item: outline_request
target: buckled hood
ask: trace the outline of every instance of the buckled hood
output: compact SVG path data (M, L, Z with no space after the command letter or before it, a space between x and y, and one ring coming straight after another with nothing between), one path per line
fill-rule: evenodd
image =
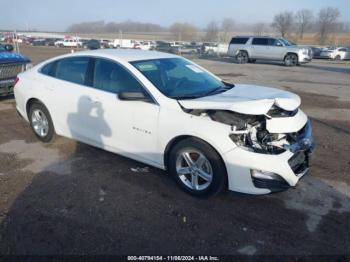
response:
M195 99L185 100L179 100L179 102L184 108L189 109L225 110L227 110L243 114L256 115L264 115L275 105L287 111L293 111L300 106L301 101L299 96L290 92L272 88L250 85L235 85L235 87L223 93L218 94Z

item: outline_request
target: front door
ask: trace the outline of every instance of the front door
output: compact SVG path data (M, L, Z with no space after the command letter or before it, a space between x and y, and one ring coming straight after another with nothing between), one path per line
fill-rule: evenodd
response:
M139 101L127 101L118 99L118 93L123 92L143 92L147 95L143 87L129 71L119 64L113 61L101 58L97 58L94 63L93 78L93 87L96 91L95 102L99 104L100 116L108 128L110 135L103 138L103 143L107 148L140 160L154 161L156 157L158 117L159 113L159 106L150 98L149 102Z

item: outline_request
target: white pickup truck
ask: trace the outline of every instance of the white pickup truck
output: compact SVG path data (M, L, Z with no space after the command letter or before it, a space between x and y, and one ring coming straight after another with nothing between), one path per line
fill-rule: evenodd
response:
M219 55L217 56L227 55L229 46L228 44L220 43L204 43L202 49L202 53L210 55Z
M82 47L83 43L79 40L81 39L75 38L70 38L68 39L60 40L55 42L55 46L62 47L74 47L74 48L78 47Z

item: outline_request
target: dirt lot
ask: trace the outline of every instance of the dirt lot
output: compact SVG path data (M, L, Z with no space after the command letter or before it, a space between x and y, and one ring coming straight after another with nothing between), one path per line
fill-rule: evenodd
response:
M313 157L312 173L303 179L296 188L285 192L259 197L245 196L227 192L217 197L203 200L190 197L178 189L166 173L139 163L92 147L59 137L51 144L43 144L37 141L28 126L16 113L13 99L0 99L0 254L210 254L350 254L350 62L315 61L305 66L290 68L277 64L256 64L238 65L224 59L196 59L194 60L223 78L234 82L272 86L293 91L301 96L304 110L312 117L317 146L317 150ZM22 49L35 63L67 51L67 49L31 47Z

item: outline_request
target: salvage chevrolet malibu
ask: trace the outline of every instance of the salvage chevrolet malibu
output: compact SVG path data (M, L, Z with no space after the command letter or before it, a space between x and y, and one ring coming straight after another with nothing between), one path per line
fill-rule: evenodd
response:
M299 109L300 99L296 94L272 88L246 85L236 85L223 81L203 68L179 56L152 51L132 50L95 50L76 53L54 58L42 63L19 75L15 89L17 109L21 116L28 121L35 135L43 142L49 142L55 134L74 139L136 160L168 171L180 187L186 192L196 196L207 196L220 192L226 185L229 190L252 194L266 194L294 187L309 170L309 159L314 147L311 125L306 115Z

